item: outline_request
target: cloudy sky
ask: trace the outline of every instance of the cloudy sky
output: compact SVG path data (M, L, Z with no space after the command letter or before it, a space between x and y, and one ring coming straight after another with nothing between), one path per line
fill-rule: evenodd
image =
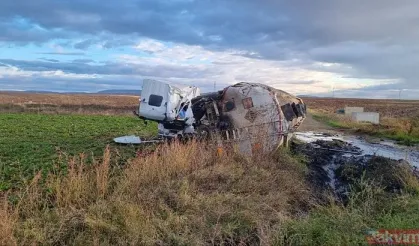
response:
M271 0L126 0L122 1L100 0L0 0L0 90L40 90L93 92L106 89L140 89L143 78L150 78L200 86L205 91L212 90L216 81L217 89L242 81L265 83L292 93L301 94L335 95L341 97L398 98L401 91L402 98L419 98L419 1L369 0L295 0L291 1Z

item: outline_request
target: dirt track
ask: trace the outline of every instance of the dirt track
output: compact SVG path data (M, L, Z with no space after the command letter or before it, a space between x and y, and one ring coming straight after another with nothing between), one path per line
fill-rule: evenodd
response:
M307 117L301 125L298 130L300 132L304 132L311 131L329 133L336 132L336 129L334 129L331 127L321 122L315 120L309 112L307 115Z

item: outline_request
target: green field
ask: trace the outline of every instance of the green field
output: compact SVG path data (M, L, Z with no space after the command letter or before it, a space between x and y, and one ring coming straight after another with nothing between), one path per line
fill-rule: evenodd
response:
M70 156L84 153L88 155L101 156L103 151L107 144L112 144L112 139L118 136L134 134L142 136L149 136L155 133L156 127L154 123L145 124L144 121L134 117L126 116L75 115L18 114L8 113L2 113L0 116L0 190L3 190L15 187L33 177L34 174L40 170L49 170L54 166L58 165L58 157L67 155ZM122 154L129 156L133 156L136 150L131 146L118 146Z
M141 147L113 144L112 139L117 136L136 134L147 137L156 134L156 125L128 116L53 115L21 114L0 114L0 161L1 165L0 216L0 245L348 245L366 245L365 233L378 228L393 229L415 229L419 218L419 181L409 172L396 171L377 174L386 162L366 165L380 169L366 169L361 173L353 172L351 168L345 169L351 187L347 204L334 199L332 194L319 192L314 189L305 157L285 149L280 149L274 153L247 157L234 153L219 154L212 144L194 141L184 144L177 142L161 145L151 153L133 158ZM388 192L385 185L389 180L397 180L405 187L398 191ZM71 159L85 152L87 159Z

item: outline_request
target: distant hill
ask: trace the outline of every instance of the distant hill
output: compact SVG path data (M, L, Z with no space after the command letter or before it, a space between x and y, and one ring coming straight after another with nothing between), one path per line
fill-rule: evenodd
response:
M297 97L302 98L318 98L321 96L309 95L297 95Z
M28 93L45 94L63 94L65 93L57 92L42 90L26 90L24 91L3 91L6 92L11 92L24 93ZM76 92L69 92L69 94L73 94ZM80 94L84 94L84 92L80 92Z

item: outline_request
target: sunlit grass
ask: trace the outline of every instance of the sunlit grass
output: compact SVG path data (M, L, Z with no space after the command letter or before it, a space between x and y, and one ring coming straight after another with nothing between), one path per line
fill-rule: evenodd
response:
M370 123L359 123L351 120L349 117L342 115L327 113L319 111L312 111L313 117L316 120L323 122L332 127L337 128L351 130L355 131L355 132L367 134L382 138L392 139L400 143L400 144L409 145L419 144L419 118L385 118L381 119L381 123L379 125L375 125Z

